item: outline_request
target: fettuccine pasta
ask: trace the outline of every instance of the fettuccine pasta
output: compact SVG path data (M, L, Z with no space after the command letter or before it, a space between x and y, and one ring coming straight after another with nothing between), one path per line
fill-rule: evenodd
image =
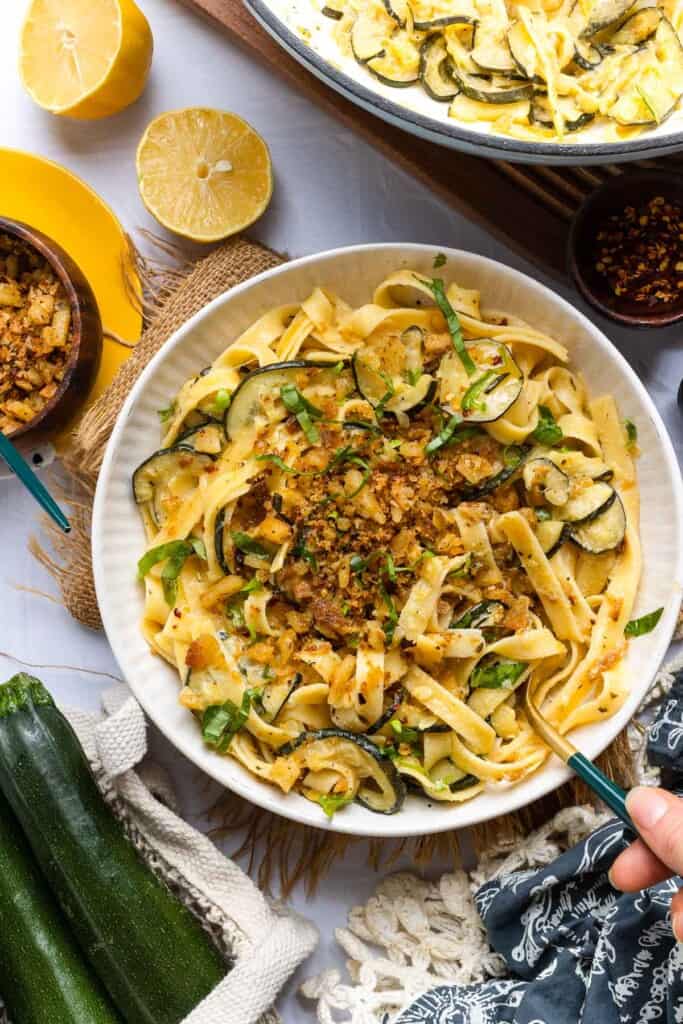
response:
M523 689L533 685L542 714L562 733L613 715L627 697L625 630L640 577L639 504L632 444L610 395L591 399L562 342L509 315L481 308L480 293L403 268L381 282L368 303L356 309L322 286L300 301L266 312L210 365L184 384L163 416L163 446L140 465L132 481L148 538L138 569L145 588L144 634L151 648L179 671L181 703L195 716L207 744L271 785L303 794L329 814L353 800L381 814L399 811L408 785L431 801L455 804L535 771L549 754L524 715Z

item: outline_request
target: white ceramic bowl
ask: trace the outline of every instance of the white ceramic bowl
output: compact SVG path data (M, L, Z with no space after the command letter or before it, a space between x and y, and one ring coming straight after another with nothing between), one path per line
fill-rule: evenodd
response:
M482 794L462 805L430 804L411 795L398 815L383 817L354 804L328 822L317 807L298 794L286 795L253 777L234 760L216 755L204 746L194 718L178 702L179 681L173 668L151 653L139 630L144 595L136 577L136 563L144 547L144 533L129 483L135 466L159 445L158 412L186 379L210 362L267 308L306 298L316 284L328 286L356 306L369 300L373 287L390 272L407 265L429 274L436 250L426 245L380 244L339 249L293 261L258 276L219 297L175 333L140 376L122 410L108 445L99 479L93 515L93 559L98 601L107 635L125 678L148 715L178 749L216 780L252 802L284 816L314 826L358 835L410 836L442 831L490 819L526 804L562 784L570 774L555 758L526 780ZM572 737L591 758L603 750L629 720L653 678L670 642L683 590L683 487L672 445L656 409L635 373L602 333L570 305L536 281L495 261L456 250L442 250L448 258L443 275L482 292L483 305L510 311L566 343L574 364L584 372L593 394L608 390L616 395L622 414L637 423L642 456L638 465L642 497L642 533L645 568L637 602L636 615L664 605L665 612L655 632L631 643L627 661L633 691L624 707L610 720L582 729Z

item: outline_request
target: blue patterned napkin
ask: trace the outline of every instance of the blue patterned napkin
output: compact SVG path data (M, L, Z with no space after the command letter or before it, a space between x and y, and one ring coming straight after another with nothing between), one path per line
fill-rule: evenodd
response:
M673 1024L683 1024L683 950L673 938L669 916L670 899L683 880L675 878L636 894L622 894L611 887L606 874L618 853L626 846L621 822L612 821L597 829L586 840L540 870L518 872L487 882L477 893L476 902L492 948L505 959L510 976L470 986L440 986L419 997L395 1019L395 1024ZM650 730L647 750L650 763L662 769L663 785L683 789L683 670L679 673Z

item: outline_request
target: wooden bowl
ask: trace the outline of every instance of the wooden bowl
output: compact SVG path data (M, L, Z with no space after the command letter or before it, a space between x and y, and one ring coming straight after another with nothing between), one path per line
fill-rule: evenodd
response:
M669 201L675 201L683 208L683 175L672 172L652 171L627 171L609 180L587 198L576 213L571 226L568 243L568 265L570 273L583 297L595 308L609 318L626 326L640 328L668 326L683 319L683 293L676 302L651 308L615 295L610 289L606 279L595 269L598 231L612 215L621 214L627 205L639 207L659 194Z
M102 324L95 296L86 278L76 263L54 240L23 222L0 217L0 232L17 238L33 247L49 263L62 284L71 306L71 344L63 378L56 393L34 419L11 432L8 436L15 438L38 430L44 437L64 426L87 398L97 375L102 354L103 338Z

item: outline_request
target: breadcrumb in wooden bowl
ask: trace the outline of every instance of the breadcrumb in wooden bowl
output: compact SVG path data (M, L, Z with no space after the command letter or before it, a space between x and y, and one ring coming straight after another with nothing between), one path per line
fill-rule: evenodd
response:
M103 339L101 319L94 294L82 271L60 245L41 232L21 222L0 217L0 431L13 438L37 430L46 435L64 426L86 399L96 378L101 358Z

